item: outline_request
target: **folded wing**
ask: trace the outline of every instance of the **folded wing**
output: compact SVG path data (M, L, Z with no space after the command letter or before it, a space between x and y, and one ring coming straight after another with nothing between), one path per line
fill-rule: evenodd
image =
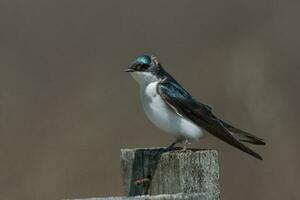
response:
M261 156L246 146L242 144L239 140L235 138L221 121L217 117L213 115L211 107L205 104L203 104L197 101L185 90L178 84L167 80L165 80L158 84L157 89L159 93L166 103L170 108L172 110L176 113L181 116L185 116L198 125L203 128L216 137L237 148L261 160L263 160Z
M256 136L243 130L237 128L227 123L222 120L220 120L223 125L224 125L226 129L230 131L239 141L244 142L245 142L257 145L264 145L266 144L264 140L263 139Z

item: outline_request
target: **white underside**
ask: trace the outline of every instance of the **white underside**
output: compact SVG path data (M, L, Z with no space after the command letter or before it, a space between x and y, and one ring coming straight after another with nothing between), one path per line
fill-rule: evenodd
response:
M143 72L143 78L141 73L137 74L137 72L132 74L135 80L137 80L140 84L140 94L143 108L147 116L150 120L152 122L159 128L166 132L170 133L179 138L183 138L191 140L197 140L204 137L204 131L197 125L188 119L178 115L169 108L157 92L157 84L160 82L157 80L149 74L148 74L146 78Z

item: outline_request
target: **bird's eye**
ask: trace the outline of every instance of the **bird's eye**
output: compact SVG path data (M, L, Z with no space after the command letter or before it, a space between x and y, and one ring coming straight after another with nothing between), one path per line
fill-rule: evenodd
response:
M145 71L148 67L147 65L143 64L139 66L139 70L141 71Z

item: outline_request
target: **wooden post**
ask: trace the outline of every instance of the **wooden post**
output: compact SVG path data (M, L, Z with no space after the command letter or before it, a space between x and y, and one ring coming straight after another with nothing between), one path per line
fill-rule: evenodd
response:
M149 149L121 149L121 162L123 181L123 185L125 189L125 196L150 195L166 194L189 193L204 193L210 196L219 196L219 174L218 155L216 150L189 150L185 151L179 150L167 151L161 148L151 148Z
M183 151L179 150L166 151L164 148L149 148L147 149L121 149L121 165L123 181L123 185L125 190L125 197L95 198L90 200L102 200L106 199L117 200L220 200L218 154L216 150L199 150L195 149Z
M219 197L213 196L208 196L204 194L199 193L187 194L179 193L181 194L172 194L158 195L152 196L146 195L142 196L126 197L113 197L97 198L79 199L72 199L75 200L219 200Z

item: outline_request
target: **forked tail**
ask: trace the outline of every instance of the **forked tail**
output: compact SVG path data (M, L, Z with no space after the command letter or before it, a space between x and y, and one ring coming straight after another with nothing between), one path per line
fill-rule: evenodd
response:
M266 144L264 140L261 138L254 136L254 135L237 128L221 120L222 124L232 133L235 138L242 142L245 142L250 143L256 145L264 145Z

